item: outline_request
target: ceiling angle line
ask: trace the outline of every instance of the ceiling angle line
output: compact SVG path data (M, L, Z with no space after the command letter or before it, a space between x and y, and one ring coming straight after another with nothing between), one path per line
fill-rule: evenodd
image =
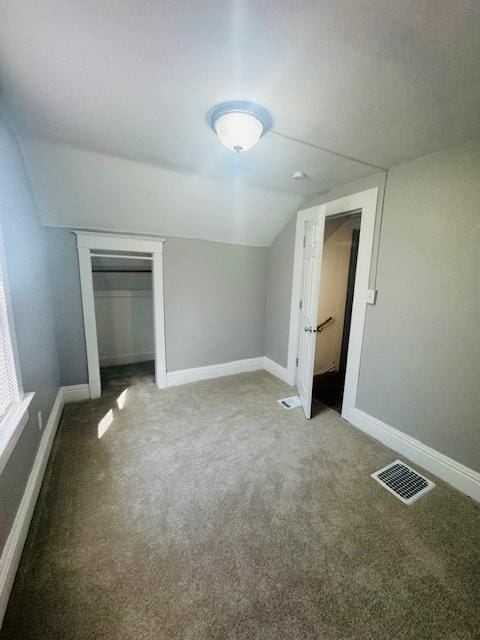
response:
M282 138L288 140L322 151L329 153L336 156L380 170L386 172L387 168L364 161L332 150L313 143L307 142L303 140L284 134L274 130L270 130L270 133L277 136Z

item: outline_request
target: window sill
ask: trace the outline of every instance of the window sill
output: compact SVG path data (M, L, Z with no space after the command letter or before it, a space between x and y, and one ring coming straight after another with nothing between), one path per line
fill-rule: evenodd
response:
M13 406L0 424L0 474L2 473L7 463L9 458L17 443L23 430L29 419L29 406L34 396L34 393L26 393L20 401Z

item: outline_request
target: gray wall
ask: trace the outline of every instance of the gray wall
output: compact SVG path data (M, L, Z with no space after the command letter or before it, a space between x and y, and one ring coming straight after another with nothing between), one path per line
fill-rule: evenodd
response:
M266 277L267 249L204 241L171 238L165 243L164 258L164 274L167 352L167 370L172 371L264 355ZM56 331L62 384L80 384L88 381L77 254L74 236L66 229L44 228L52 251L51 275L55 298Z
M389 172L385 200L377 276L378 304L369 308L364 340L357 407L480 472L480 344L479 335L480 303L480 141L442 151L396 167Z
M351 183L306 201L302 206L307 207L373 186L380 186L380 194L370 284L379 290L376 306L368 306L356 407L480 472L480 344L478 329L480 312L480 140L463 145L443 150L390 169L386 185L383 212L381 208L384 175L373 176ZM289 222L269 250L268 289L284 292L276 301L277 315L267 312L266 334L275 329L279 335L288 335L294 228ZM288 338L266 353L280 364L286 365ZM278 270L282 251L289 268Z
M165 295L167 366L169 371L214 364L264 355L266 275L267 249L183 239L170 239L165 244L164 266L165 270Z
M87 363L83 319L78 258L75 235L68 230L44 227L44 231L47 240L51 285L54 301L55 330L61 385L67 385L79 384L88 382Z
M53 316L49 285L44 230L41 226L21 155L15 140L0 116L0 221L4 243L8 278L11 292L14 321L19 353L20 367L25 391L36 393L30 408L30 418L0 478L0 550L4 546L29 476L41 436L37 421L37 411L42 410L45 425L59 387L59 378Z
M378 188L378 195L376 217L372 255L372 260L370 276L370 286L374 286L375 277L377 266L382 219L383 204L386 186L387 173L377 173L336 187L328 192L315 196L310 197L302 204L302 208L313 206L372 188Z
M296 213L272 243L268 253L267 282L266 335L265 355L282 366L287 367L291 293L292 287L294 249L296 218ZM335 188L328 192L308 198L300 208L306 208L374 187L378 187L379 193L371 275L371 281L374 276L376 267L376 255L378 248L379 233L381 226L381 216L385 182L385 173L380 173L356 180Z
M95 290L120 290L127 291L152 290L152 276L151 272L147 273L137 272L139 273L129 272L93 272L93 282Z
M361 215L327 218L325 225L324 241L321 262L321 275L319 301L317 316L317 324L323 323L329 316L333 320L324 326L321 338L315 341L314 374L321 373L334 366L336 370L340 369L349 272L353 237L353 229L360 229Z
M134 260L126 258L97 257L92 260L93 270L93 285L95 290L121 290L125 291L146 290L152 290L152 260L138 258Z
M287 367L290 309L293 271L294 245L296 224L296 214L285 226L269 248L268 254L265 341L265 355L282 366Z

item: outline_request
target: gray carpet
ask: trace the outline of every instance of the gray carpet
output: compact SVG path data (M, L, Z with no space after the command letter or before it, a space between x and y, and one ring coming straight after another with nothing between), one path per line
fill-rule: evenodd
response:
M299 410L286 411L275 402L292 390L263 371L158 391L146 365L140 375L129 369L105 371L106 392L101 399L67 406L62 420L0 637L27 640L221 640L478 639L480 635L479 583L480 569L480 506L441 483L412 507L405 506L370 478L370 473L398 457L394 453L345 423L335 411L326 408L308 423ZM112 408L113 422L98 439L98 422ZM129 385L123 409L116 408L115 399Z

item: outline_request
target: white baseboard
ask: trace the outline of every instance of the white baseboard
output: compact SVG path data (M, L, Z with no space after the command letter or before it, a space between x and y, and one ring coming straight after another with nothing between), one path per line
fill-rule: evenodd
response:
M198 381L216 378L264 369L281 380L288 383L288 370L269 358L265 357L257 357L213 365L182 370L177 371L167 372L167 387L176 386Z
M263 368L274 376L286 383L289 384L288 369L280 365L276 362L265 356L263 359Z
M169 372L167 370L167 387L176 386L198 381L233 375L264 369L264 357L257 357L213 365L182 370Z
M343 417L353 425L381 442L388 447L401 454L480 503L480 473L473 470L428 446L374 417L356 408L345 410Z
M36 503L59 422L64 404L64 389L62 386L57 394L41 439L22 499L19 506L10 532L4 547L0 560L0 627L4 615L20 558L27 535L34 509Z
M335 371L336 367L335 363L331 363L324 366L320 369L316 371L314 371L314 375L321 375L328 372Z
M77 385L73 385L59 387L63 398L63 404L85 400L90 399L90 392L88 384L81 384Z
M129 354L102 357L99 359L100 367L128 364L143 362L151 360L155 360L155 355L152 351L147 353Z

